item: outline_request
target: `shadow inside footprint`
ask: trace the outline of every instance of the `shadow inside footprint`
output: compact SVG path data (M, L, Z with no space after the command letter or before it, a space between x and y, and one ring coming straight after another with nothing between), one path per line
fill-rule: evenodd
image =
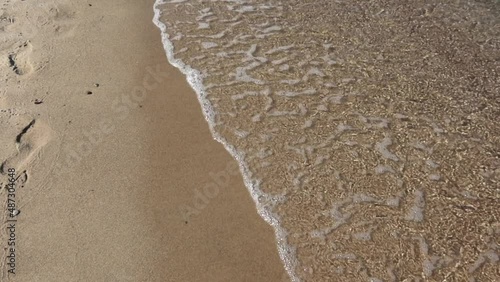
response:
M51 137L51 129L46 125L34 119L27 125L23 129L16 137L16 144L17 152L1 164L0 169L0 174L5 174L9 168L15 168L16 170L20 170L33 161L42 147L47 144Z
M26 42L20 46L13 52L8 55L8 59L10 68L18 75L23 75L31 73L33 71L33 67L30 61L30 57L32 49L30 42Z

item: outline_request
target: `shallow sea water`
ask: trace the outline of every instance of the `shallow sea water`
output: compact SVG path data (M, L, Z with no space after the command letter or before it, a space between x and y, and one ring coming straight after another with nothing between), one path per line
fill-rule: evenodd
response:
M163 38L169 60L184 72L195 89L215 138L222 143L240 163L246 184L263 218L275 228L280 253L291 279L295 281L492 281L499 279L500 189L500 128L499 123L500 105L500 26L499 7L488 1L335 1L324 0L306 1L249 0L199 1L173 0L157 2L155 21L163 31Z

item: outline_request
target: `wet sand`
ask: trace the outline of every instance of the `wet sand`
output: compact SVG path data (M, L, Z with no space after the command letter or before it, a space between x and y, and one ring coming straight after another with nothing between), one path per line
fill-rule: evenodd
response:
M16 167L17 177L16 205L21 212L16 218L16 275L8 274L9 266L3 262L1 281L284 281L288 279L278 255L272 229L260 218L237 170L235 161L211 136L195 95L181 74L167 63L158 30L151 21L153 1L101 1L97 3L83 3L79 1L61 1L56 4L36 4L20 1L3 1L2 17L15 19L2 26L1 58L12 58L2 62L1 78L6 81L1 90L1 155L4 168ZM2 258L8 254L6 247L8 232L1 232ZM9 218L6 209L2 213L3 223ZM7 183L6 175L2 175L2 187Z

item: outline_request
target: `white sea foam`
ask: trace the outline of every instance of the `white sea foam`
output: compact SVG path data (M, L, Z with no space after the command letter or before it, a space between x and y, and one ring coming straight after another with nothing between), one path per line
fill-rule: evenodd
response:
M394 161L399 161L399 159L396 155L389 151L388 147L391 145L392 145L392 141L389 137L385 137L382 141L375 144L375 147L380 153L384 158L393 160Z
M208 49L213 48L218 46L218 44L213 42L202 42L201 44L204 49Z
M243 155L237 151L235 147L227 142L215 129L216 113L207 97L203 81L204 77L200 71L192 68L179 59L174 57L174 48L166 25L160 21L161 14L161 10L160 6L167 3L181 3L187 0L156 0L154 7L154 14L153 23L160 29L163 45L169 62L180 70L186 77L188 82L197 94L198 100L202 107L203 113L214 139L222 144L229 153L238 161L240 170L243 176L244 182L252 197L256 205L259 215L269 224L274 228L276 238L280 257L292 281L300 281L294 272L297 264L295 252L295 249L287 243L287 233L280 225L280 221L278 216L270 211L270 207L262 202L272 203L277 201L261 191L257 181L251 180L251 173ZM254 7L245 6L240 10L243 12L253 11ZM244 80L249 78L242 71L239 78ZM176 35L180 37L183 35Z

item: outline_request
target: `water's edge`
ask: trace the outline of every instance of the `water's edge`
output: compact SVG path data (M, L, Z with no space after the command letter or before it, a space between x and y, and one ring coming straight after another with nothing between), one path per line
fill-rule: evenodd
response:
M202 108L203 114L209 126L211 134L215 140L223 145L224 147L238 163L245 185L253 199L259 214L265 221L273 227L275 234L279 255L292 282L299 282L300 280L294 273L297 263L295 253L295 249L287 244L287 232L279 225L279 217L271 212L264 206L259 204L258 198L267 196L261 191L257 182L252 181L250 171L241 154L218 133L214 128L216 113L207 97L203 83L203 75L197 70L193 69L181 60L174 57L174 47L169 38L166 25L160 21L161 11L158 6L164 4L163 0L156 0L154 6L154 14L153 23L160 29L162 41L169 63L180 70L186 77L187 81L196 93L199 102Z

